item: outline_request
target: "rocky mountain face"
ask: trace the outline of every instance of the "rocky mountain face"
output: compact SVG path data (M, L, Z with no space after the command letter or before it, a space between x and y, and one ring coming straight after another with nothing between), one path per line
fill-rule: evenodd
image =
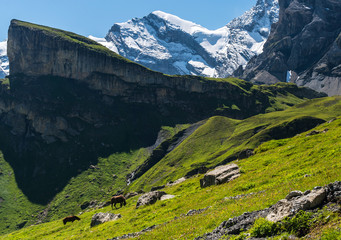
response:
M318 91L326 93L330 95L341 95L341 2L336 0L279 0L280 9L279 22L272 27L270 36L264 46L264 52L250 61L244 70L234 74L255 83L270 83L290 81L295 83L300 86L306 86Z
M122 57L90 39L68 32L12 19L8 34L8 55L11 72L9 78L10 86L1 85L0 106L0 148L15 171L18 185L31 201L45 204L66 184L71 177L77 175L92 164L96 165L99 157L105 157L116 152L123 152L153 145L161 126L172 126L183 123L193 123L213 115L222 115L238 118L242 118L265 112L268 108L279 110L278 106L286 107L290 102L283 101L277 106L276 97L289 94L297 99L319 97L318 93L291 85L283 85L263 87L254 86L250 83L236 79L220 79L214 80L196 76L171 76L152 71Z
M262 47L270 32L271 25L278 20L278 0L258 0L256 6L241 16L235 19L225 26L216 30L209 30L199 25L170 14L159 11L153 12L147 16L140 19L135 18L127 22L114 24L104 39L91 37L115 52L133 61L141 64L153 70L159 71L168 74L177 74L198 75L212 77L225 77L231 75L236 68L240 65L246 65L250 58L262 52Z
M5 76L9 75L9 64L7 54L7 41L2 41L4 42L0 42L0 78L4 78Z

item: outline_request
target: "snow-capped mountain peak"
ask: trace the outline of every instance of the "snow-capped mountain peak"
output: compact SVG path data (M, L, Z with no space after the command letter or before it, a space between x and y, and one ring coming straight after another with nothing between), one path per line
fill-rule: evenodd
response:
M158 10L151 13L151 15L153 15L167 22L168 25L170 25L175 28L180 29L185 32L192 34L198 31L210 31L198 24L182 19L177 16L167 13L166 13L162 11Z
M9 63L7 55L7 39L6 41L0 42L0 78L4 78L5 76L9 75Z
M123 56L148 67L154 70L163 72L169 74L187 74L200 75L214 77L225 77L231 74L240 65L245 65L251 57L262 52L263 46L270 32L271 24L278 21L278 0L258 0L257 4L250 10L221 28L214 30L210 30L198 24L180 18L174 15L160 11L155 11L142 18L134 18L126 22L114 24L104 39L97 39L97 41Z

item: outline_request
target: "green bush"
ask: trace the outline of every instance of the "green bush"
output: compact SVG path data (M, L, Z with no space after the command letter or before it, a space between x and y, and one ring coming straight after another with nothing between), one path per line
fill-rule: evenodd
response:
M256 220L254 225L250 231L251 236L254 237L268 237L276 235L280 233L281 231L281 227L279 223L274 223L267 220L263 218L260 218Z
M309 232L311 223L312 213L308 212L305 212L301 210L301 211L292 218L287 218L282 221L282 228L287 232L292 233L299 237L306 235Z

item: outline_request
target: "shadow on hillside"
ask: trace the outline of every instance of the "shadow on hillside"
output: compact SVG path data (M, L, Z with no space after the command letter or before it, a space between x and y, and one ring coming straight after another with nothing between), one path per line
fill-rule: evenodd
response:
M182 100L176 105L170 100L169 104L159 105L144 103L128 103L124 100L118 98L106 96L95 90L91 90L84 84L69 79L53 78L30 79L29 84L17 80L11 85L12 91L8 98L15 104L29 106L29 111L35 113L37 118L52 118L63 117L72 131L62 133L68 141L57 140L48 144L39 134L35 132L31 122L24 115L18 114L11 117L9 113L2 113L2 122L11 122L15 118L21 118L26 125L22 128L26 131L15 135L9 125L0 124L0 149L3 153L6 161L12 166L18 186L31 202L46 205L59 192L66 186L70 179L88 169L90 165L96 165L99 157L105 157L117 152L128 152L132 150L153 145L162 126L172 126L176 124L191 123L198 121L215 114L216 106L232 104L227 100L221 102L214 97L208 97L196 94L178 93L176 97ZM138 89L138 93L143 95L152 94L154 90L146 89ZM244 113L230 111L226 114L239 119ZM150 95L151 100L156 96ZM218 113L224 115L223 110ZM43 126L48 128L52 126Z

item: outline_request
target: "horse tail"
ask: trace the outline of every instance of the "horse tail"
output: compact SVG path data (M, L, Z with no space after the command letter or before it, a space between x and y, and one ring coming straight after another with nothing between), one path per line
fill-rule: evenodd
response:
M124 207L126 205L126 201L124 197L123 198Z

